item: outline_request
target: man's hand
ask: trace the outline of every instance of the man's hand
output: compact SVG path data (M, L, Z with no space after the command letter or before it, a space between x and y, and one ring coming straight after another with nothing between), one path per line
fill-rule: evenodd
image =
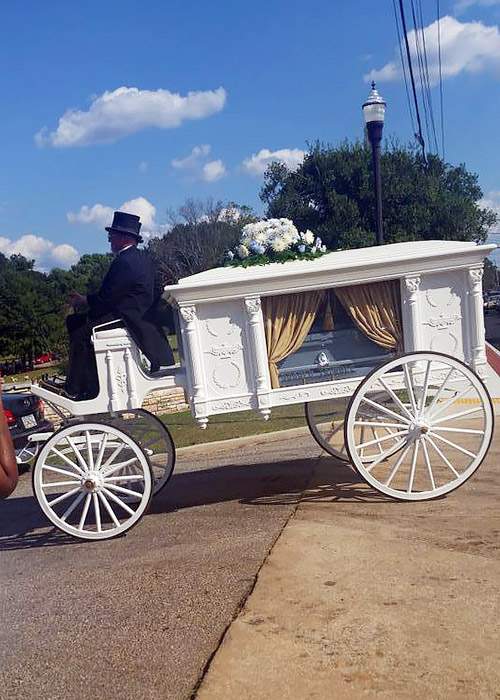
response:
M0 374L0 498L6 498L13 492L17 484L18 476L18 472L16 458L12 440L4 412L2 400L2 391L3 381Z
M73 308L86 305L87 303L87 297L75 291L71 291L69 295L68 302Z

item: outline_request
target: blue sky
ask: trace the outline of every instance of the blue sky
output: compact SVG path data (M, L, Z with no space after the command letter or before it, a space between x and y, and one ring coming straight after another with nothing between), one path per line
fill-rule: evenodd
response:
M0 47L2 109L0 189L0 252L20 252L35 257L41 269L71 264L81 253L107 250L104 226L113 210L125 204L142 215L146 228L155 229L166 221L166 208L179 206L188 196L233 200L262 209L258 194L266 161L277 156L294 168L311 140L335 142L362 136L361 105L369 92L368 77L374 70L378 88L388 102L385 133L407 141L413 133L397 56L397 37L391 0L325 1L195 2L191 0L157 2L122 0L41 3L30 1L4 6ZM486 201L500 210L499 135L500 93L500 0L441 0L446 156L451 163L463 162L479 175ZM436 2L421 0L431 48ZM433 89L434 109L438 113L438 89ZM430 51L431 75L436 61Z

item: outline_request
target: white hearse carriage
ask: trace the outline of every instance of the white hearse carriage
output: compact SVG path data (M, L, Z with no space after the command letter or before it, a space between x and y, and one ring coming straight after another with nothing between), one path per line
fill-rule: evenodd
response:
M164 291L177 310L180 365L153 373L147 371L136 346L125 329L104 325L93 331L100 386L99 396L90 401L75 402L35 385L31 390L64 413L61 430L45 438L33 470L34 492L44 513L58 528L83 539L104 539L124 533L142 517L152 496L166 484L174 468L175 450L167 427L140 407L146 395L159 388L183 387L191 412L201 428L206 428L211 415L253 409L267 420L275 407L305 402L307 422L314 438L332 456L350 462L369 485L388 496L403 500L431 499L446 494L464 483L477 470L488 450L493 433L494 409L484 381L487 373L483 319L482 280L484 259L496 246L450 241L425 241L332 252L316 259L247 267L222 267L188 277Z

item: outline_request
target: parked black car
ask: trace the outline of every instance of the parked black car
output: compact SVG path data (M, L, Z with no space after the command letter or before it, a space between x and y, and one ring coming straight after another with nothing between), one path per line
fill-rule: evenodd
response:
M29 443L28 438L30 434L41 432L49 432L53 430L53 424L45 418L43 401L31 393L2 392L2 400L7 421L13 440L18 462L25 464L30 463L37 454L41 443Z

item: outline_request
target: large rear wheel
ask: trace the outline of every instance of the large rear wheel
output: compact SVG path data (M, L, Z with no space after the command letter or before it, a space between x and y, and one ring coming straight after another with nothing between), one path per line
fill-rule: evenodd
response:
M445 495L460 486L478 469L488 450L493 435L494 415L492 403L486 388L480 378L466 365L453 357L434 352L414 352L389 361L369 374L357 388L349 405L344 428L346 449L352 463L367 482L383 494L402 500L425 500ZM366 434L369 430L373 431L372 437Z

